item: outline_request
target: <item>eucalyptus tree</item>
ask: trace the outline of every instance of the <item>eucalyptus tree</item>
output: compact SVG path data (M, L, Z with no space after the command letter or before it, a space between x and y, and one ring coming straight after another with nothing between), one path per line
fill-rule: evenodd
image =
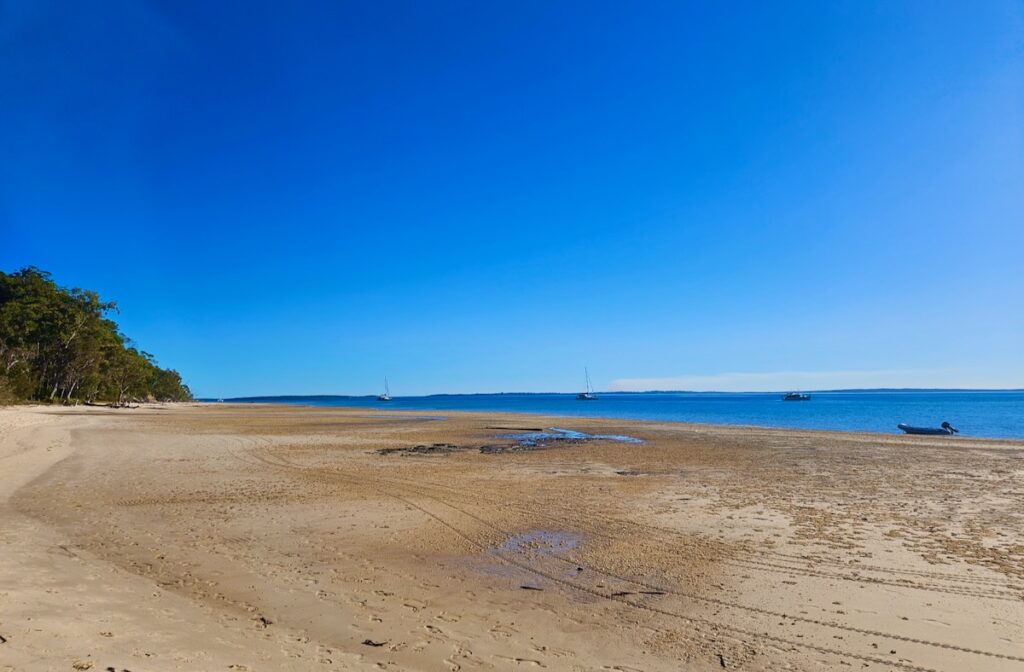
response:
M67 289L59 287L46 272L34 267L28 267L10 274L0 273L0 376L4 389L20 398L69 402L83 399L89 401L104 399L123 405L129 400L163 399L176 401L190 399L191 395L176 371L160 369L151 355L139 351L107 316L116 310L116 303L102 300L96 292L77 288Z

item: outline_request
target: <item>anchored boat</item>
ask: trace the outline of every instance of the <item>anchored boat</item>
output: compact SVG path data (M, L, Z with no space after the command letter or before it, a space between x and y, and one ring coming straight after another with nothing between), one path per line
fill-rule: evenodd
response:
M789 392L782 397L782 400L787 401L806 401L811 399L811 396L808 394L797 392Z
M385 391L377 396L377 401L391 401L391 397L389 391L388 383L388 379L385 377Z
M903 430L906 434L923 435L954 435L960 432L947 422L942 422L939 428L925 427L917 427L908 425L904 423L897 424L897 428Z
M576 399L579 400L597 400L598 398L592 389L588 370L585 366L586 387L586 391L577 394Z

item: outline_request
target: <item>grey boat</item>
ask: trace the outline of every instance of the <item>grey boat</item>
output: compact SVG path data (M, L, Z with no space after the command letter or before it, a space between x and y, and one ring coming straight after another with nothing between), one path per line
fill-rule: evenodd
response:
M917 427L908 425L904 423L897 424L897 428L908 434L919 435L954 435L960 432L947 422L942 422L939 428L925 427Z

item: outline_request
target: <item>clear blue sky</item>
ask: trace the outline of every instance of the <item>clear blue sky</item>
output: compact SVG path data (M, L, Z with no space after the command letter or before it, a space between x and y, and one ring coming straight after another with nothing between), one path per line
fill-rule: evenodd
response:
M0 4L0 267L42 266L62 284L93 288L119 303L122 328L163 364L179 369L198 395L377 392L388 374L394 394L514 390L577 390L586 363L598 388L774 389L888 385L1024 387L1024 9L1020 2L658 3L549 2L91 3L8 0Z

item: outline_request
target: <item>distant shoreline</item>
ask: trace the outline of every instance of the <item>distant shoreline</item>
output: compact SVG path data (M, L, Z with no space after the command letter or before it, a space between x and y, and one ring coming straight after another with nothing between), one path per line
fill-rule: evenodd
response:
M840 388L842 389L801 390L809 394L895 393L1023 393L1024 388ZM230 402L254 402L289 399L374 399L377 394L310 394L308 395L264 395L233 397L200 397L196 401L213 402L219 401ZM698 395L781 395L792 390L760 391L702 391L680 390L649 390L645 391L595 391L596 394L605 395L671 395L675 394ZM576 395L576 392L476 392L472 393L435 393L420 395L395 395L396 398L417 399L436 397L522 396Z

